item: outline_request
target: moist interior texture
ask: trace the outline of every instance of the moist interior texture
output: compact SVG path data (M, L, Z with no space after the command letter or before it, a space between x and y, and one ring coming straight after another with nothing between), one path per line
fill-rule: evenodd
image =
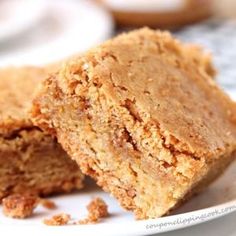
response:
M68 192L76 188L82 188L83 184L82 185L83 178L82 173L79 173L77 167L72 160L70 161L61 147L50 135L46 135L36 127L32 127L29 129L23 129L16 131L10 137L0 137L0 142L1 146L0 153L0 199L11 194L18 193L27 193L45 195L60 192Z

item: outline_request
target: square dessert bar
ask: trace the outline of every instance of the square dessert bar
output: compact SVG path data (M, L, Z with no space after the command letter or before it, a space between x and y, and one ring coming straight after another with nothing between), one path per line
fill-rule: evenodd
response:
M46 75L48 70L41 68L26 67L22 68L9 68L0 70L0 161L0 200L7 195L15 193L31 193L45 195L58 192L67 192L82 187L83 176L76 163L69 158L65 152L57 142L56 139L45 133L33 125L27 113L27 110L32 101L33 94L39 83Z
M213 79L214 69L211 64L210 57L194 46L184 44L174 39L168 32L153 31L145 28L140 30L119 36L91 50L84 55L65 64L59 72L49 77L43 84L34 101L32 115L36 124L55 135L64 148L74 160L76 160L84 173L92 176L103 189L115 196L123 207L134 212L138 219L155 218L164 215L188 198L204 188L224 171L227 166L234 160L236 147L236 104L220 90Z

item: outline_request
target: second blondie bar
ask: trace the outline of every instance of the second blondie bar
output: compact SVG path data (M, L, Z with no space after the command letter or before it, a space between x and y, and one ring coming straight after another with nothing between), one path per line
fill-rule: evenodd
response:
M74 161L70 159L55 138L43 132L37 127L33 125L27 111L32 101L33 94L39 84L51 69L31 67L15 68L12 67L0 70L0 162L0 200L8 195L16 193L30 193L44 195L60 192L68 192L74 189L80 189L83 185L83 175Z

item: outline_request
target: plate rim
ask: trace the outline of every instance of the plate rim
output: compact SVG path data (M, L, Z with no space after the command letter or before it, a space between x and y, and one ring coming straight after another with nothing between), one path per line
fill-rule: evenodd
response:
M78 232L84 236L88 236L101 233L105 236L126 235L149 235L162 233L169 232L190 227L192 226L211 221L218 218L228 215L236 211L236 199L218 205L184 213L162 217L156 219L142 220L135 221L124 223L116 223L118 222L110 223L99 223L95 225L75 225L59 226L50 227L42 224L42 226L34 225L16 225L12 228L9 223L9 225L0 225L1 232L7 233L11 235L13 232L22 233L26 236L31 235L33 231L35 236L50 233L50 236L56 235L59 236L65 235L65 233L70 233L70 236L78 236ZM176 221L177 218L181 219L182 223L179 222L176 227L169 227L165 226L167 222ZM184 223L183 222L190 217L197 217L198 219L188 224ZM201 214L211 214L211 216L205 217L205 220L201 220ZM151 225L161 225L161 229L159 230L155 227L151 227ZM224 211L217 214L212 214L217 211ZM35 228L41 228L36 232Z

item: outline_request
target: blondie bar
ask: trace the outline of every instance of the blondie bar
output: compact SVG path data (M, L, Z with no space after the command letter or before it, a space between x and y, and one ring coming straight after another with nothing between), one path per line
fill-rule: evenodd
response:
M74 160L76 160L84 173L92 176L103 189L115 196L123 207L134 212L138 219L156 218L164 215L194 194L203 189L224 171L227 166L234 160L236 148L236 105L216 84L212 78L214 70L209 57L196 47L176 41L168 32L153 31L146 28L126 34L123 34L91 50L77 59L72 60L62 67L59 72L49 77L43 84L35 99L32 114L35 123L56 136L64 148Z
M45 195L58 192L66 192L76 188L81 188L82 184L83 176L78 167L67 155L56 140L33 125L27 113L27 110L32 101L33 93L42 79L46 76L48 69L28 67L22 68L9 68L0 70L0 89L1 93L0 100L0 200L7 195L15 193L31 193Z

